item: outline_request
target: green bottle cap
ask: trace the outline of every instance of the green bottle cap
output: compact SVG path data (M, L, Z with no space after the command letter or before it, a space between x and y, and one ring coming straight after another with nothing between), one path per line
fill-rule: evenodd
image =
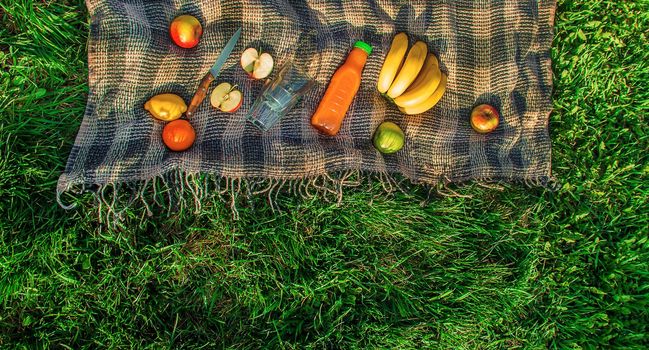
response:
M366 52L369 56L371 54L372 50L372 46L362 41L356 41L354 45L354 48L359 48Z

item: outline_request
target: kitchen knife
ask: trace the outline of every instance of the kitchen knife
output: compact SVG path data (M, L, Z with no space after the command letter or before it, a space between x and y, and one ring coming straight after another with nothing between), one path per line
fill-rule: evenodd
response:
M191 118L198 107L203 101L206 98L209 86L218 76L222 67L236 45L240 37L242 29L240 27L228 42L217 59L215 63L206 75L205 75L200 84L198 90L193 97L186 113L187 118Z

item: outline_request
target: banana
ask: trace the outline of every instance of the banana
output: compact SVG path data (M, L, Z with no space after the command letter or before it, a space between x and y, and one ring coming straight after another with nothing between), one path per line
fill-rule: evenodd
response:
M447 78L445 74L442 75L439 85L433 94L429 97L423 102L417 105L410 107L399 107L400 111L406 114L411 115L420 114L429 110L433 108L437 104L444 94L446 90Z
M418 40L413 46L408 53L407 57L401 69L386 94L393 99L401 95L411 84L415 80L421 69L427 56L428 50L426 43Z
M420 104L433 94L440 83L442 74L439 67L439 63L434 54L430 53L427 58L421 71L415 80L402 95L399 96L394 99L395 104L400 107L412 107Z
M389 89L403 62L406 53L408 49L408 36L404 33L398 33L393 39L390 49L382 66L378 80L377 86L378 92L384 93Z

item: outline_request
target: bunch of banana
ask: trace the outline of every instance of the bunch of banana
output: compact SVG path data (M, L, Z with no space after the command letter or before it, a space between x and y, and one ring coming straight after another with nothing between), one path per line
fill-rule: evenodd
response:
M394 38L381 70L376 88L383 94L391 99L399 108L402 112L409 115L422 113L431 109L437 104L442 97L446 89L446 75L441 72L438 61L434 54L428 52L427 44L418 40L408 52L408 36L404 33L399 33Z

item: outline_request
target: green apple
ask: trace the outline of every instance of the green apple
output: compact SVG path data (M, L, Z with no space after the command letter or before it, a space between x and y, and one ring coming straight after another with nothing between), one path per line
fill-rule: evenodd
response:
M402 149L405 143L405 135L399 126L392 122L383 122L376 130L373 137L373 143L376 149L385 154L389 154L397 152Z

